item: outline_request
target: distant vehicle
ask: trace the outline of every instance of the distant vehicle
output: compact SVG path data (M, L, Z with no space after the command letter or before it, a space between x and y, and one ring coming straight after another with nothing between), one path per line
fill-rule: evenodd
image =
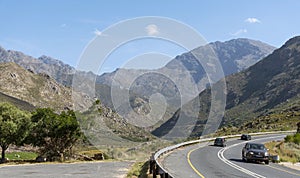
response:
M241 140L251 140L251 135L247 134L242 134L241 136Z
M258 161L265 162L265 164L269 164L269 154L267 148L263 145L265 144L251 143L246 143L242 150L242 157L243 161L249 162L252 161Z
M216 138L214 142L214 146L219 146L226 147L226 142L227 142L225 138L217 137L219 138Z

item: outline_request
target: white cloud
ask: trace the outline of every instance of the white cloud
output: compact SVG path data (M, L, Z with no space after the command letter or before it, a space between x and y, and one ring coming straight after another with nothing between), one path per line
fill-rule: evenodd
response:
M102 35L102 32L97 29L95 29L94 33L97 37L98 36Z
M150 35L150 36L159 34L159 30L157 26L155 24L151 24L147 26L146 25L145 31L146 29L147 34Z
M67 27L67 24L61 24L60 27L63 28Z
M233 36L238 36L242 34L247 33L247 29L240 29L234 33L230 34Z
M261 21L259 19L255 18L248 18L244 21L250 23L261 23Z

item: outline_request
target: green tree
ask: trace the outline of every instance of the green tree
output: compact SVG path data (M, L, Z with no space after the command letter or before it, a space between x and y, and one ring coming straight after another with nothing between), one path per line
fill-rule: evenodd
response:
M53 160L57 158L64 159L66 155L66 153L70 153L71 149L79 138L81 138L81 134L80 127L78 123L74 111L63 112L60 114L56 114L52 109L46 108L42 109L37 109L33 114L31 119L33 123L33 127L32 132L30 138L30 142L35 146L39 146L41 155L46 156L49 160Z
M18 145L22 145L24 142L29 133L31 128L30 113L28 113L19 109L13 105L12 105L8 103L0 103L0 144L2 151L2 157L1 162L5 162L5 152L9 147L12 144Z

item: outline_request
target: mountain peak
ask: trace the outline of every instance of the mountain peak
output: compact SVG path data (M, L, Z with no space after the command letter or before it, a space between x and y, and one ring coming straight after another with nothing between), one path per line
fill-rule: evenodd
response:
M247 69L235 74L225 77L227 92L225 116L222 119L222 124L236 126L246 121L248 121L262 114L268 113L273 109L285 105L288 107L293 107L288 100L299 99L300 93L300 37L294 37L286 42L282 47L276 50L271 54L264 58L259 62ZM199 113L197 123L193 131L193 136L200 136L209 113L210 101L206 99L210 97L211 92L207 89L202 92L196 98L179 109L170 120L166 122L159 128L153 132L159 136L174 127L172 124L175 124L180 114L189 118L189 112L199 110ZM185 125L180 128L182 130L189 127L189 125ZM200 101L201 107L194 103L198 103L195 101Z
M292 45L300 46L300 36L296 36L292 38L287 41L283 46L283 47L286 46L294 46Z

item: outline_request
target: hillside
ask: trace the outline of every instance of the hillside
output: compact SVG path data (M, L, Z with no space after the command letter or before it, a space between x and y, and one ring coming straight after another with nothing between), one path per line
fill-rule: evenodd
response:
M203 46L197 48L192 51L177 56L162 68L154 70L118 69L111 73L107 73L97 77L97 84L106 85L105 93L112 85L118 92L112 93L124 93L124 98L129 94L128 99L122 102L114 102L113 109L127 118L138 118L142 117L147 118L152 108L149 109L149 102L153 96L158 94L162 97L167 107L161 120L153 127L149 129L155 128L163 122L170 118L181 105L191 100L209 85L208 79L206 73L199 60L195 58L195 55L204 61L211 56L211 50L213 50L217 58L220 62L223 68L225 75L229 75L247 68L269 54L274 50L274 47L258 41L247 39L236 39L224 42L216 42ZM108 107L112 107L112 98L102 96L103 93L100 89L97 93L99 98L105 98L105 102L109 103ZM130 100L129 105L126 101Z
M225 78L227 86L227 99L225 116L222 121L222 126L237 126L260 115L266 115L270 110L280 106L288 107L288 103L291 99L299 97L300 91L300 37L298 36L289 40L280 48L276 50L271 54L256 64L245 70L239 73L231 75ZM186 111L196 110L199 105L195 105L196 101L200 101L201 106L197 120L197 123L193 131L192 136L200 136L206 121L210 106L210 88L201 93L198 97L184 106L188 110ZM176 115L153 132L156 135L160 136L164 135L173 128L179 115L188 116L188 114L184 112L180 113L179 109ZM184 124L179 126L183 129L194 126Z
M250 133L253 132L274 131L278 131L295 130L297 129L297 124L299 123L300 119L299 120L300 114L300 96L298 95L278 105L274 108L269 110L255 118L250 120L246 121L240 125L232 126L233 125L225 126L218 130L217 133L218 135L229 134Z
M26 102L35 107L48 107L53 108L60 111L60 110L73 109L74 105L72 98L72 90L58 83L52 78L48 75L43 73L39 74L35 74L32 70L27 70L16 64L11 62L12 63L0 63L0 70L2 71L0 74L0 81L3 85L0 85L0 92L7 96L15 98L22 101ZM74 96L78 97L81 101L80 106L79 104L78 109L83 110L89 107L92 103L92 99L91 99L83 94L74 92Z
M50 76L56 80L58 82L62 84L70 86L72 78L72 74L74 74L75 70L74 68L56 59L46 56L42 56L38 58L35 58L18 51L8 50L3 49L5 48L0 47L0 62L2 63L13 62L21 66L26 69L28 69L34 72L35 73L44 73Z
M0 102L6 102L11 103L20 109L29 111L33 111L35 108L34 106L29 103L16 98L12 97L0 92Z
M108 108L104 106L100 103L94 103L92 107L90 107L87 111L77 114L78 121L80 122L81 128L85 135L89 140L93 144L97 146L104 145L116 145L120 146L131 145L135 142L140 142L149 141L155 138L152 135L141 128L135 126L129 123L123 118L119 115Z

